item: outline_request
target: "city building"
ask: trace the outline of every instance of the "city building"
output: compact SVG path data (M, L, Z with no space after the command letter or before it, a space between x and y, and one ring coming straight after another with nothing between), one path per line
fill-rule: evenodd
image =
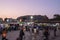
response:
M17 20L20 20L18 21L22 20L24 22L32 22L30 21L34 22L43 21L47 21L48 19L48 17L47 16L35 15L25 15L27 16L22 16L17 18Z
M17 23L18 21L16 19L10 18L5 18L4 21L6 23Z

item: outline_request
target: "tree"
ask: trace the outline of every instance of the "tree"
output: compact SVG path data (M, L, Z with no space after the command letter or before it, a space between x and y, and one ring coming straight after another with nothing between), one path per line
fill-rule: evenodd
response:
M0 22L3 22L3 20L4 19L0 18Z
M6 23L7 18L5 18L4 20Z

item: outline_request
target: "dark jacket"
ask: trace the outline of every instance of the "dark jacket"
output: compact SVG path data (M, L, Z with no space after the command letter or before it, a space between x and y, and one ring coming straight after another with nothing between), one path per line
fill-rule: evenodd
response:
M23 30L21 30L19 36L22 37L23 37L24 33Z
M44 33L44 36L48 36L49 34L48 30L47 29Z

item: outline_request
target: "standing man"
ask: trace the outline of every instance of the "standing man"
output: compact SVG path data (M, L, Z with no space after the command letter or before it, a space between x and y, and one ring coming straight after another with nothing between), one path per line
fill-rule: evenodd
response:
M19 36L20 40L22 40L24 35L24 33L23 28L21 28Z
M58 28L54 27L54 35L56 38L56 33L57 29Z
M49 27L45 28L43 35L44 33L44 40L49 40L49 32L48 28Z

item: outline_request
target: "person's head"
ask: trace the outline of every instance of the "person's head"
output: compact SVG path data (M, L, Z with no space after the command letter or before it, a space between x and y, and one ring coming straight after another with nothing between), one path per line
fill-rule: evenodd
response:
M6 29L3 29L3 31L6 31Z

